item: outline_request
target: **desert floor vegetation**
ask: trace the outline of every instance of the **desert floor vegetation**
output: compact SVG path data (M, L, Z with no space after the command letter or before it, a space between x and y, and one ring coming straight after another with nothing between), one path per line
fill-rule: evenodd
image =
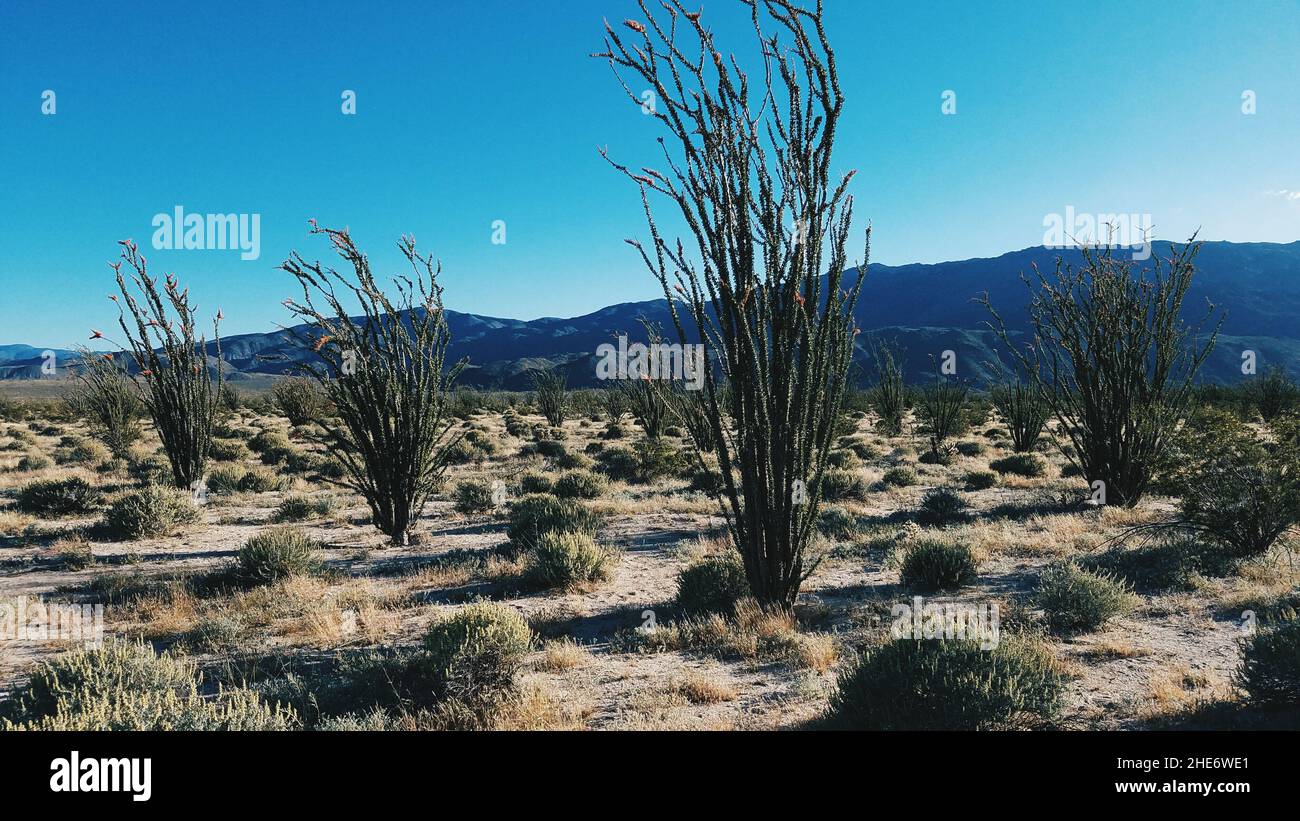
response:
M983 436L1001 417L958 437L950 464L924 462L929 443L911 418L901 434L886 434L874 414L857 415L835 449L858 491L825 505L813 548L818 564L789 611L752 600L713 498L696 485L683 436L661 436L679 463L651 477L620 473L615 462L572 458L610 448L598 410L572 412L556 427L522 394L509 415L485 405L464 411L456 427L495 447L451 466L402 548L372 526L365 500L330 478L326 452L270 405L255 401L221 415L218 441L273 440L288 450L272 465L246 447L208 469L225 477L197 495L149 484L162 447L147 421L127 460L106 454L73 463L55 459L66 438L90 436L86 420L37 418L50 406L32 404L23 418L0 422L0 601L100 603L113 656L75 660L76 665L119 664L126 645L137 645L189 671L167 710L184 710L196 692L226 690L243 701L220 716L207 706L186 720L203 727L333 728L686 729L808 728L851 723L1080 728L1250 725L1265 710L1274 722L1294 721L1291 619L1300 605L1299 580L1282 541L1257 556L1220 555L1199 530L1166 534L1154 525L1178 519L1179 499L1153 492L1132 509L1087 505L1088 485L1066 469L1053 422L1034 456L1044 469L1036 475L991 471L992 463L1014 457L1008 438ZM890 684L893 609L919 595L936 604L999 604L1001 634L1042 691L1028 706L975 698L958 717L931 710L865 711L853 698ZM77 653L71 644L0 642L0 689L19 696L45 665ZM16 713L12 694L0 707L14 723L54 721L37 712ZM189 726L160 707L144 726ZM69 726L102 726L108 703ZM962 656L920 659L939 675ZM538 436L565 446L540 452ZM881 478L910 472L912 485ZM554 495L560 482L582 492ZM143 695L122 695L135 710ZM645 435L632 429L628 448Z

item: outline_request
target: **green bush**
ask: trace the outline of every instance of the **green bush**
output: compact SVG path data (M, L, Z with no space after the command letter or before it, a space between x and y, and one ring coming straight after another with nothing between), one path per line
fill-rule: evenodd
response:
M214 439L211 445L209 453L212 460L229 462L236 461L242 461L251 457L251 450L239 440L223 439Z
M169 536L182 526L199 521L199 512L188 493L156 485L151 485L127 494L112 504L104 514L103 525L114 534L130 539Z
M882 477L882 483L887 486L906 487L916 485L919 480L915 471L909 467L903 466L896 466L885 471Z
M828 455L826 463L828 467L840 469L851 470L857 469L861 467L861 461L853 451L847 450L834 450Z
M216 698L206 699L199 692L200 678L194 666L167 654L156 655L149 646L110 639L98 648L75 651L38 664L29 680L18 688L4 705L0 728L8 730L77 731L294 730L301 724L293 709L265 704L257 695L243 688L223 690Z
M532 644L532 635L524 619L509 606L478 601L438 620L428 629L424 644L436 688L442 697L462 700L470 704L482 704L512 688L518 671Z
M16 465L16 470L33 472L47 469L53 465L53 461L49 457L42 453L36 452L30 452L23 456Z
M241 465L232 464L230 465L221 465L210 471L205 481L206 487L210 493L221 494L233 493L239 490L242 481L249 471Z
M595 543L591 536L583 533L553 531L542 535L533 550L529 554L526 575L533 589L572 589L609 579L613 562L612 554Z
M850 500L865 500L868 495L867 485L862 476L847 470L831 469L824 472L822 478L822 500L830 502L834 502Z
M1040 574L1035 603L1045 611L1050 628L1058 632L1090 632L1100 627L1110 619L1131 609L1135 598L1124 583L1110 576L1089 572L1070 562L1059 562L1051 565Z
M970 505L956 492L947 488L935 488L926 492L916 515L917 521L925 524L940 525L966 519Z
M542 473L530 472L522 475L520 479L520 488L521 492L526 494L541 493L549 493L553 490L554 481L548 476Z
M835 507L823 508L819 516L817 526L818 532L824 536L838 540L847 540L857 534L857 518L841 508Z
M709 556L686 567L679 573L675 603L680 610L687 614L732 613L740 600L751 595L751 591L744 568L738 556L729 552L723 555Z
M982 470L968 471L964 477L964 482L966 489L971 491L987 489L996 485L998 479L997 474L992 471Z
M273 519L278 522L296 522L330 515L334 509L334 500L328 496L313 499L304 495L293 495L284 499L273 514Z
M956 589L974 583L978 574L977 564L969 546L961 543L951 543L932 540L921 540L907 550L903 558L900 573L901 583L910 588L935 591Z
M1016 453L990 462L990 468L1001 474L1012 474L1030 478L1036 478L1044 475L1046 471L1046 466L1040 458L1031 453Z
M1065 679L1047 650L1020 637L1003 636L995 648L983 651L977 641L899 639L870 649L841 673L829 706L831 719L839 725L859 730L981 730L1012 729L1053 717L1059 708Z
M599 497L607 490L607 482L603 477L584 470L574 470L562 474L556 481L554 485L554 494L561 498L584 499L594 499Z
M18 492L16 499L16 506L20 511L31 514L53 516L86 513L96 508L100 498L100 492L78 476L66 479L37 481L23 486Z
M288 484L286 480L265 468L254 468L245 472L239 481L238 490L245 492L260 493L283 489Z
M1257 631L1246 640L1242 649L1242 659L1236 675L1239 686L1248 693L1252 701L1265 704L1284 704L1293 706L1300 702L1300 620L1292 619Z
M137 484L143 486L154 484L170 484L172 480L172 469L167 458L157 454L153 454L137 460L132 461L128 469L128 473Z
M247 585L264 585L295 575L309 575L318 571L319 565L312 555L318 544L301 531L294 528L283 527L267 529L247 541L238 552L236 574Z
M1236 562L1211 545L1206 545L1192 539L1174 537L1132 549L1118 546L1097 554L1079 558L1078 563L1085 570L1122 579L1130 586L1143 590L1192 590L1197 576L1220 577L1235 571Z
M457 512L466 515L486 512L495 506L491 484L484 480L468 479L459 482L456 486L454 508Z
M986 448L983 443L976 441L963 441L956 443L955 448L960 455L969 457L980 456L986 452Z
M548 494L528 494L512 503L507 534L516 551L531 549L545 533L571 531L594 537L601 524L601 517L576 501L558 498Z

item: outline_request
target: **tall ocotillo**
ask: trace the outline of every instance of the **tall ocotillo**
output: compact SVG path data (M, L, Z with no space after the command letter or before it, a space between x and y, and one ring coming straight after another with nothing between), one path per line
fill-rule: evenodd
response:
M853 172L831 181L832 150L843 102L834 56L826 36L821 3L811 12L787 0L741 0L750 16L765 75L755 86L737 58L725 59L700 17L677 0L666 0L667 20L658 20L641 0L642 20L627 20L624 33L606 24L605 51L594 56L608 60L628 99L665 127L671 140L660 139L666 171L610 163L639 186L652 241L647 245L629 239L663 287L682 344L697 336L729 385L725 415L717 375L706 366L705 394L724 487L722 510L755 596L764 603L790 606L813 565L805 559L820 505L821 479L844 396L856 332L852 314L862 285L861 269L851 286L845 276L853 200L845 193ZM663 238L650 207L651 192L674 202L694 239L694 248ZM647 108L640 90L652 92L656 105ZM764 26L774 26L781 34L765 35Z

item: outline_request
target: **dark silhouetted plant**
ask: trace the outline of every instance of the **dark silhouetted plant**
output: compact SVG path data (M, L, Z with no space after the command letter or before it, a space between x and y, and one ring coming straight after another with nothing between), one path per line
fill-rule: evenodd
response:
M650 114L669 132L662 144L667 172L610 163L640 186L651 238L649 245L629 240L663 287L680 344L703 344L704 371L704 395L724 486L719 499L731 539L741 555L754 596L763 604L791 605L812 566L804 556L818 522L824 464L841 413L856 330L852 317L863 277L848 285L845 276L853 201L845 192L853 173L831 180L832 150L843 104L834 55L827 40L820 7L810 12L786 0L762 0L749 4L755 35L768 71L754 89L737 62L724 59L710 30L678 0L665 2L672 23L660 22L641 0L644 21L626 21L627 34L607 25L604 52L630 101L641 107L641 90L649 89L662 104ZM689 227L693 246L663 238L648 200L652 192L670 199ZM762 31L769 25L783 32L788 41Z
M1166 260L1153 253L1154 266L1136 271L1133 261L1115 255L1115 248L1083 249L1083 264L1077 267L1059 258L1052 278L1035 271L1040 288L1036 293L1026 277L1032 297L1028 310L1033 339L1023 347L1012 342L1007 326L985 297L995 330L1052 411L1074 448L1069 455L1089 482L1103 481L1106 503L1133 507L1146 491L1170 435L1187 411L1196 373L1214 346L1222 319L1207 336L1181 319L1183 301L1194 277L1194 260L1199 247L1194 237L1185 246L1172 246Z
M552 427L561 427L566 417L567 405L566 375L557 369L539 371L533 375L533 383L538 407L541 414Z
M443 368L450 335L442 304L442 289L436 280L442 270L432 256L420 256L413 237L404 237L398 247L411 267L411 275L397 278L398 297L392 301L377 284L366 256L357 248L347 231L319 228L313 223L312 233L326 235L335 251L353 268L353 278L304 259L295 252L281 267L297 279L303 290L302 302L285 301L294 315L305 321L307 330L291 330L298 342L316 353L316 361L302 366L335 406L339 421L325 421L325 445L346 470L342 482L366 499L375 525L395 545L409 545L415 523L441 482L451 448L460 443L447 412L449 388L465 363ZM356 321L349 317L357 310L348 306L355 300L363 315ZM346 304L336 289L341 287L349 296Z
M139 254L137 245L128 239L119 243L123 247L122 260L112 263L121 298L111 297L119 306L119 325L127 339L127 351L137 367L133 377L143 382L142 399L162 441L176 487L197 490L203 478L212 437L212 428L219 409L224 372L219 333L220 309L213 322L215 367L209 368L206 339L197 333L195 318L197 308L191 305L187 288L181 289L174 274L166 276L163 291L158 291L156 278L148 277L146 257ZM123 274L123 262L130 272Z
M137 422L144 410L137 387L112 354L97 354L82 346L78 351L77 384L72 388L67 401L74 411L88 419L94 435L106 445L116 458L129 458L130 446L141 437Z
M1034 386L1018 380L994 386L990 392L991 400L1006 424L1015 452L1021 453L1033 451L1051 413L1051 408Z

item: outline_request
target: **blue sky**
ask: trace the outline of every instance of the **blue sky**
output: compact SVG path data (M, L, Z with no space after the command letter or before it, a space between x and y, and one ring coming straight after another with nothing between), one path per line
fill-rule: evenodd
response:
M657 286L621 239L645 234L636 190L601 161L596 146L629 163L654 161L656 126L622 97L606 64L586 56L601 49L602 17L616 23L636 12L633 0L437 0L414 3L131 3L122 5L7 0L0 8L0 193L0 342L67 346L112 323L110 261L122 237L140 241L155 273L177 272L207 313L223 308L226 334L267 330L288 317L279 301L292 294L292 279L275 267L294 248L313 258L326 255L325 243L307 235L307 219L348 227L382 274L397 271L396 239L407 231L442 259L448 308L505 317L573 316L616 302L657 297ZM836 163L859 171L852 186L860 223L874 222L873 261L894 264L987 256L1042 243L1044 215L1063 212L1151 214L1157 238L1181 239L1200 226L1203 239L1289 242L1300 238L1300 123L1300 3L1058 2L941 3L826 0L846 101ZM261 258L242 261L237 251L153 251L151 219L179 205L188 211L261 214ZM734 51L750 48L738 3L707 0L704 18ZM357 92L356 116L340 113L343 90ZM492 244L493 220L505 220L507 244ZM957 114L940 111L944 91L956 92ZM46 88L57 94L54 116L40 111ZM1242 114L1244 90L1255 93L1257 114Z

